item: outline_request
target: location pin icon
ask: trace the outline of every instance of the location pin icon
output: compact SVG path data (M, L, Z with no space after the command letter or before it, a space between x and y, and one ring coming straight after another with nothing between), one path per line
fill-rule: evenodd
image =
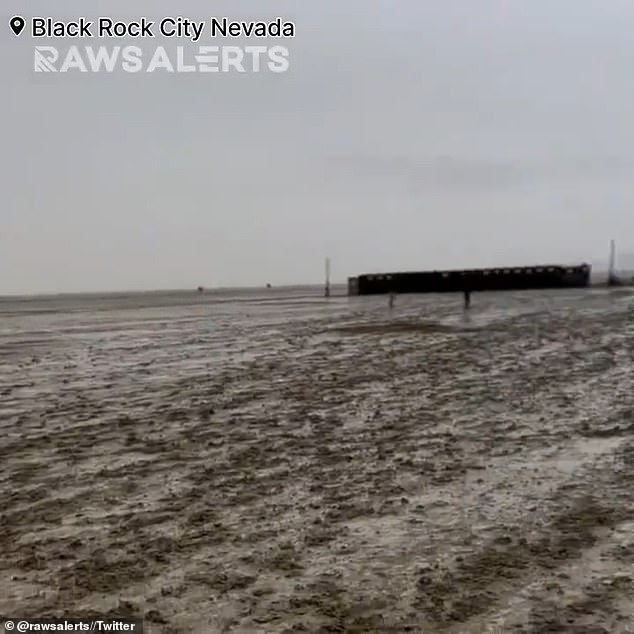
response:
M10 26L15 35L19 36L23 29L25 25L25 19L19 16L14 16L10 21Z

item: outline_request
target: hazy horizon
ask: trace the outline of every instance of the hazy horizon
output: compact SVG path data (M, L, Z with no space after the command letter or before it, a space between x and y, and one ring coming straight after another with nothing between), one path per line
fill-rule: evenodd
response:
M188 293L198 297L197 286L168 288L166 287L118 289L114 288L97 290L93 289L70 291L48 292L12 293L0 293L0 300L32 299L52 297L79 296L106 296L146 294L183 294ZM324 280L320 282L314 282L272 285L269 289L266 285L220 286L212 287L203 285L203 290L206 295L236 292L240 293L311 289L321 293L324 286ZM592 270L590 285L602 285L608 278L608 271L607 267L596 266ZM341 291L346 295L348 280L335 279L330 281L330 287L333 292ZM630 269L619 269L618 272L629 285L630 280L634 280L634 268ZM388 273L396 271L377 271L361 271L349 277L366 273L370 274L379 272ZM550 262L542 264L566 264L564 263Z
M8 4L0 34L4 96L1 101L4 147L0 184L4 193L0 231L0 295L135 291L142 289L285 286L323 283L324 257L332 258L332 279L344 284L347 277L365 272L606 261L610 239L615 238L626 269L634 265L634 152L632 60L634 48L629 26L634 18L634 5L623 0L574 2L467 0L394 5L383 0L303 5L280 0L219 2L213 6L194 0L175 5L167 2L96 2L89 11L79 0L65 0L53 6L41 1ZM290 50L290 71L281 74L132 76L121 73L43 77L32 72L34 45L78 43L14 37L7 24L11 15L69 17L174 15L199 19L223 16L239 19L281 18L295 20L297 35L284 43Z

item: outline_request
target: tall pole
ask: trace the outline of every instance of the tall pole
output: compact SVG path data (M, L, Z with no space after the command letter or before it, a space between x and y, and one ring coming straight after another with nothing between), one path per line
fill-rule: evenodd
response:
M325 279L326 277L325 286L325 296L326 298L330 297L330 258L326 258L325 263Z
M610 251L609 270L608 279L609 283L613 283L615 279L615 241L612 239L610 242Z

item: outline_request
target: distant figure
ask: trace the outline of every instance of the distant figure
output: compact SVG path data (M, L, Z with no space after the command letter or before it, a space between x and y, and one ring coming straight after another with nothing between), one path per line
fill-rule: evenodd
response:
M389 294L389 308L390 310L393 309L395 300L395 294L392 290Z
M464 297L464 309L467 310L470 308L470 301L471 291L469 290L465 290L463 291Z
M198 286L197 289L198 293L202 293L204 290L205 289L201 286Z
M270 289L271 288L271 284L269 283L267 283L266 286L267 289Z

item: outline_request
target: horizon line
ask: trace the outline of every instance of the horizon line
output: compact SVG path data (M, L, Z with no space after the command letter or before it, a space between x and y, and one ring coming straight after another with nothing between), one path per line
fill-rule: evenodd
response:
M50 298L92 295L117 295L138 294L191 293L197 295L207 293L234 291L265 291L311 288L323 289L324 283L314 283L285 284L266 286L226 286L210 287L202 286L204 293L199 293L197 287L164 288L144 289L92 290L48 292L6 293L0 293L0 301L7 299ZM341 282L330 282L330 286L347 286L347 281Z

